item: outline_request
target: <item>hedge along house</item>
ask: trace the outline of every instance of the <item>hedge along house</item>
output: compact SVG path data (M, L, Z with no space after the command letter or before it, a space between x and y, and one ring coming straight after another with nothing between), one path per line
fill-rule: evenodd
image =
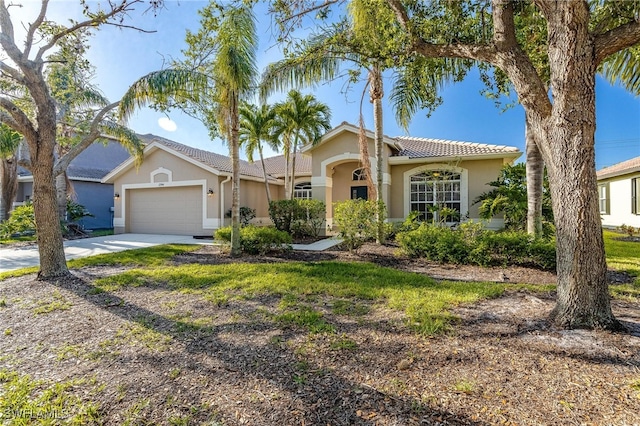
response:
M603 226L610 228L618 227L624 225L636 227L640 227L640 157L636 157L625 161L602 169L597 172L598 189L600 212Z
M102 180L114 184L115 206L114 228L116 233L128 232L197 235L211 235L212 231L230 222L224 216L231 206L231 163L229 157L194 148L148 134L144 161L138 169L130 158ZM431 205L443 205L458 211L463 219L479 219L477 206L470 205L476 197L491 188L486 184L496 179L502 166L518 158L522 152L513 147L410 137L385 138L383 158L383 198L387 207L389 220L402 221L411 211L418 210L427 221L433 216ZM297 156L294 193L295 198L313 198L323 201L327 206L327 229L333 228L333 203L354 198L369 198L359 160L358 127L347 123L343 123L324 135L318 144L304 147ZM241 160L240 205L256 209L255 224L270 224L262 168L259 162L250 163ZM284 188L285 162L282 155L265 159L272 199L285 199ZM372 132L367 132L370 154L375 152ZM494 219L488 225L493 228L502 228L502 219ZM376 176L376 160L371 156L372 174Z

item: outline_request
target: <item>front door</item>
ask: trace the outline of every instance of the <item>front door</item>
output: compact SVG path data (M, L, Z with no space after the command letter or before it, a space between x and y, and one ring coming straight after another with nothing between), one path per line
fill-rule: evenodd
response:
M351 187L351 199L360 199L367 200L368 198L368 190L367 186L355 186Z

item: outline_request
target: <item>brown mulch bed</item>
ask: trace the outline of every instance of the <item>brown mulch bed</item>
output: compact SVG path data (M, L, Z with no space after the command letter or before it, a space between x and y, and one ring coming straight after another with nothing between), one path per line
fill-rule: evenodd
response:
M125 268L103 267L76 269L74 278L55 282L38 282L31 276L0 281L0 297L7 305L0 308L0 325L11 332L0 336L0 366L52 382L81 378L89 379L73 387L74 393L99 405L106 425L137 424L288 425L471 425L515 424L520 425L640 425L640 308L637 302L613 300L614 311L630 333L556 329L545 320L554 303L554 294L510 291L502 297L454 309L459 319L449 334L429 338L419 336L406 327L403 315L368 301L370 311L360 316L335 315L327 306L331 301L315 300L315 305L336 328L336 334L310 334L302 329L284 326L268 319L268 313L276 310L280 299L273 296L215 304L195 294L179 293L160 285L127 288L97 294L91 284L98 277L124 272ZM393 248L370 245L355 254L334 250L320 253L294 252L285 255L231 259L211 246L174 258L176 263L222 264L232 262L271 262L337 260L363 260L448 280L501 281L544 284L554 282L554 274L523 268L482 268L433 264L395 256ZM68 304L69 309L36 315L33 308L54 299ZM188 328L186 321L201 323L207 327ZM611 274L613 280L629 278Z

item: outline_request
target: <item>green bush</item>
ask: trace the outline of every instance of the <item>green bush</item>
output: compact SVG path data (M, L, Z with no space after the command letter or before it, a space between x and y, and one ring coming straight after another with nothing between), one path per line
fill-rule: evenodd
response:
M294 219L298 204L296 200L278 200L276 201L271 201L269 205L269 215L276 229L290 233L291 231L291 224Z
M319 234L325 219L326 211L326 206L322 201L310 199L312 200L284 200L272 201L269 206L269 215L276 229L289 233L298 237L317 237Z
M402 250L411 257L419 257L438 262L461 264L475 264L483 266L501 266L514 265L527 266L550 270L554 270L556 266L555 240L536 239L522 231L513 231L497 232L485 230L481 224L473 223L461 224L457 230L423 223L416 229L398 233L395 239Z
M377 202L373 200L354 199L334 203L334 223L338 228L339 232L339 236L343 239L346 246L350 251L356 250L366 242L375 238L376 234L376 218Z
M305 200L296 200L297 204L297 207L294 213L294 220L291 225L291 233L296 236L301 237L312 237L317 238L323 226L326 215L326 206L324 202L312 199L307 199Z
M84 206L72 200L68 199L66 207L67 213L67 217L69 222L75 222L85 217L95 217L95 215L91 214Z
M264 254L270 251L283 250L287 250L291 248L291 236L287 233L276 229L272 227L260 227L252 225L241 227L240 234L240 245L243 252L249 254ZM218 240L231 243L231 226L218 229L215 233L215 238Z
M11 213L9 219L0 223L0 238L5 239L9 238L13 235L29 232L35 232L36 228L33 204L29 203L24 205L16 207Z

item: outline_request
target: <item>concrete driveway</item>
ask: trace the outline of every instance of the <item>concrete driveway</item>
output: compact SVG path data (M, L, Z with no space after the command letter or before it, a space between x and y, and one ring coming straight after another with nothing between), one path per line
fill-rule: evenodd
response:
M95 237L64 241L64 248L67 260L71 259L91 256L100 254L111 253L127 250L144 248L164 244L189 244L214 245L213 239L196 239L191 236L144 234L119 234L100 237ZM0 272L3 272L40 265L37 244L13 248L0 248ZM296 250L323 251L341 243L342 239L328 238L309 244L293 244L292 248Z
M211 245L214 241L203 239L195 239L190 236L143 234L120 234L100 237L95 237L64 241L64 248L67 260L107 253L113 253L126 250L143 248L165 244L192 244ZM39 265L39 258L37 244L14 248L0 248L0 272L4 272Z

